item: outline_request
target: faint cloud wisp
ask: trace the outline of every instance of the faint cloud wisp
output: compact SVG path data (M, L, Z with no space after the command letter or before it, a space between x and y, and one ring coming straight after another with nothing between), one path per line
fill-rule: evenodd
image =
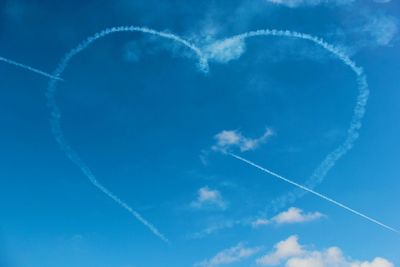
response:
M206 186L201 188L197 191L197 196L196 200L191 203L191 207L197 209L204 209L215 208L223 210L227 208L227 204L225 200L223 198L220 192L217 190L210 189L210 188Z
M274 4L281 5L291 8L294 8L306 6L316 6L322 4L332 4L341 5L353 3L356 0L266 0L266 1Z
M235 263L252 256L260 251L260 247L247 247L242 243L240 243L235 246L221 251L218 253L213 257L194 264L195 267L213 267L230 264Z

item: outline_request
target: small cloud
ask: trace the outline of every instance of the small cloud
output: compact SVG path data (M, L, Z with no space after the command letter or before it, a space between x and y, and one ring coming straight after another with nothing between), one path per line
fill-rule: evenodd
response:
M220 148L239 144L243 138L241 134L236 131L227 130L223 130L223 131L215 135L215 137L214 137L217 141L216 147Z
M258 148L262 144L266 142L270 136L274 134L272 130L267 128L263 135L257 138L252 139L244 136L239 132L235 130L224 130L214 136L214 139L216 139L216 144L211 148L215 151L225 152L229 150L230 148L235 147L239 148L241 152L254 150Z
M198 209L209 208L216 208L224 210L227 206L227 204L223 198L222 199L221 193L217 190L213 190L207 187L207 186L199 189L197 193L197 199L191 203L191 207Z
M226 63L232 60L238 59L245 52L246 48L244 39L238 38L227 38L229 39L219 40L207 45L203 48L205 54L208 59L213 60L220 63Z
M313 221L321 218L325 216L319 212L305 213L300 209L295 207L291 207L286 211L280 213L271 219L274 223L279 224L286 224L301 223Z
M233 247L223 250L210 259L204 260L200 262L194 264L194 266L199 267L213 267L230 264L235 263L254 255L255 253L259 252L260 248L258 247L246 247L243 243L239 243L239 244Z
M388 3L392 1L390 0L374 0L374 2L383 4L384 3Z
M383 258L379 257L374 258L372 261L360 261L352 260L344 256L340 248L336 247L331 247L327 249L319 250L311 250L300 244L296 235L293 235L286 239L277 243L274 247L273 251L255 260L257 264L263 266L275 266L280 265L288 267L302 267L306 266L325 267L394 267L393 263Z

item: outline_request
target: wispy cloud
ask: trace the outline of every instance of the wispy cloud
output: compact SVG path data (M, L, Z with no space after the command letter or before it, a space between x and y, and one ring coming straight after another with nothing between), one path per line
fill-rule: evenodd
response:
M123 56L124 60L128 61L129 62L135 62L139 61L141 53L140 51L142 50L139 44L135 41L127 42L124 48L124 52Z
M324 217L326 216L318 212L311 212L307 213L298 208L292 207L285 211L280 213L276 215L271 218L260 217L256 218L252 217L242 218L234 220L232 219L225 219L211 222L209 225L200 231L191 234L187 236L190 239L200 239L212 234L214 234L220 231L232 228L239 226L246 227L251 227L255 229L271 225L275 225L296 224L310 222Z
M220 192L217 190L210 189L210 188L206 186L201 188L197 191L197 195L196 200L191 203L191 207L198 209L210 208L214 208L221 209L223 210L227 208L227 203L223 198Z
M259 247L247 247L242 243L240 243L235 246L221 251L218 253L213 257L194 264L194 266L199 267L213 267L235 263L252 256L261 250L260 249Z
M274 133L271 129L267 128L261 136L257 138L250 138L243 135L239 131L235 130L224 130L214 136L215 141L216 139L216 144L212 146L212 150L217 151L224 152L228 151L233 148L239 148L241 152L255 150L261 145L265 143Z
M218 41L213 42L207 45L203 49L205 54L208 59L221 63L226 63L232 60L239 59L246 49L246 46L244 40L238 38L236 39L226 39Z
M391 0L374 0L374 2L378 3L382 3L382 4L391 2Z
M220 231L229 229L240 226L243 227L251 227L255 229L271 225L275 225L296 224L310 222L324 217L326 216L318 212L311 212L307 213L302 210L298 208L292 207L287 210L276 215L271 218L259 217L258 218L250 217L243 218L232 220L234 219L226 219L214 221L208 224L208 226L201 230L197 232L188 235L187 238L192 239L200 239L210 235L218 233Z
M369 15L368 20L365 25L361 27L360 31L366 33L369 37L369 42L374 41L377 45L382 46L386 46L391 45L393 41L397 35L398 31L398 21L395 17L388 15Z
M393 263L383 258L379 257L374 258L372 261L363 261L353 260L344 256L340 248L336 247L331 247L327 249L319 250L314 250L308 249L303 245L300 244L296 235L294 235L284 240L279 242L274 246L274 250L256 260L256 264L263 266L272 266L283 265L287 267L302 267L306 266L327 267L394 267Z
M357 53L360 49L392 46L399 40L398 36L399 30L399 21L397 17L390 14L390 13L377 9L373 10L367 7L363 7L358 12L358 16L347 16L342 22L344 27L337 29L330 34L330 38L335 38L337 43L341 43L342 49L346 50L347 53L353 54ZM374 1L381 4L387 3L389 2L382 2Z
M205 228L197 232L188 235L187 238L190 239L200 239L212 234L214 234L224 229L227 229L232 228L238 225L243 225L243 222L240 220L220 220L222 221L215 222L211 224Z
M271 222L267 219L259 218L251 222L251 226L254 228L257 228L262 226L269 225Z
M286 211L284 211L271 218L272 219L259 218L253 221L251 224L253 228L257 228L263 226L271 224L279 225L288 224L292 224L309 222L320 219L321 218L325 216L319 212L314 212L306 213L301 209L295 207L291 207Z
M356 0L266 0L266 1L274 4L286 6L292 8L300 7L305 6L316 6L322 4L333 4L340 5L353 3Z

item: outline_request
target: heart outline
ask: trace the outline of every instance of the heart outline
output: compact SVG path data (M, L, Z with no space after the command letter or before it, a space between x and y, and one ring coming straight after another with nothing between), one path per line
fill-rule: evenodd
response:
M73 163L79 168L92 184L118 204L127 210L139 221L164 242L169 243L169 241L159 230L145 219L136 211L100 183L87 165L72 148L64 137L60 122L61 113L59 108L55 99L56 87L58 80L72 58L87 48L97 40L114 33L121 32L140 32L157 36L176 41L190 49L198 56L198 65L201 71L207 73L209 70L208 59L199 47L175 34L159 31L144 27L128 26L122 26L118 27L108 28L89 37L67 53L61 60L53 74L53 78L50 79L46 92L47 104L50 111L50 121L52 133L60 148ZM332 54L346 65L351 68L357 77L358 87L359 92L349 128L344 142L340 144L337 148L327 154L323 161L314 169L313 173L307 182L308 187L313 188L320 183L329 171L334 167L335 163L351 149L354 143L358 138L368 99L369 93L369 89L363 69L359 67L341 50L319 38L311 35L292 31L274 30L263 30L251 31L224 39L227 40L237 40L244 41L248 38L264 36L270 36L287 37L308 40L320 46ZM283 199L293 201L300 194L291 192Z

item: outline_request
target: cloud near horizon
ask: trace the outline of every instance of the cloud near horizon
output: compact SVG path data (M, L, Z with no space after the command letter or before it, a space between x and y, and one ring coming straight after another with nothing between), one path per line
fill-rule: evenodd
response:
M308 249L303 245L300 244L296 235L293 235L288 238L275 244L273 251L257 259L256 258L256 263L261 266L275 266L282 265L288 267L367 267L394 267L393 263L381 257L376 257L371 261L363 261L353 260L345 256L340 248L336 247L331 247L321 250L314 250Z

